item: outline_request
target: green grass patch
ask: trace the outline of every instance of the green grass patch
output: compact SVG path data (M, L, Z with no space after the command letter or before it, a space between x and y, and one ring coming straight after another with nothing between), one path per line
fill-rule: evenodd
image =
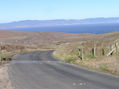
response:
M66 62L71 64L75 61L73 59L67 59Z
M87 55L83 57L86 59L92 59L97 58L95 56L91 55Z
M101 64L100 66L100 70L104 72L110 72L109 68L108 68L107 64Z

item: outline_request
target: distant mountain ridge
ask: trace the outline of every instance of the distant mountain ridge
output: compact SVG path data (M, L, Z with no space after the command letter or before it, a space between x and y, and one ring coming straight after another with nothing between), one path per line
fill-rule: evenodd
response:
M63 20L65 19L57 20L26 20L13 22L7 23L1 23L0 25L0 29L7 29L22 28L37 27L46 26L55 26L59 25L57 26L62 25L68 25L83 24L93 24L108 23L119 23L119 18L90 18L88 19L74 20L75 19L69 20Z

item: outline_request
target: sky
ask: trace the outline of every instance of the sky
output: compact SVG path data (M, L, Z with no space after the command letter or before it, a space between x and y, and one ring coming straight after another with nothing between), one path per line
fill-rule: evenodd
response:
M0 0L0 23L4 23L13 21L26 20L45 20L62 19L80 19L91 18L106 17L104 18L113 17L119 17L119 0Z

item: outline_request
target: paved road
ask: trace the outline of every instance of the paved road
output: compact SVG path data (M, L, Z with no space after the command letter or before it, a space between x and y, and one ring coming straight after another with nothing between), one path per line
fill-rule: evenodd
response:
M13 61L11 63L9 67L9 72L10 78L12 82L14 89L119 89L119 78L107 75L94 72L72 65L61 62L51 56L52 52L53 51L48 51L44 52L35 52L19 54L13 57Z

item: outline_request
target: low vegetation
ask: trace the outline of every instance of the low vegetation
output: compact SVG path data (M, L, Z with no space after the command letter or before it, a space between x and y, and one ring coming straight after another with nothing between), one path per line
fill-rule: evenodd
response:
M74 64L78 65L92 69L93 69L107 73L113 74L115 75L119 75L119 44L118 46L119 42L117 38L116 40L112 41L105 42L105 41L100 40L96 41L98 40L78 42L71 43L67 43L60 45L58 49L54 52L54 56L55 56L65 62Z
M56 50L54 53L54 55L63 61L74 64L97 70L100 71L108 73L113 74L119 75L119 39L118 41L119 36L119 32L115 32L104 34L97 34L99 35L93 34L74 34L62 33L44 32L26 32L8 31L0 31L0 64L8 63L12 56L18 53L28 52L42 50Z
M0 64L4 64L9 63L12 59L11 60L12 56L16 55L15 54L29 52L36 51L40 50L39 51L43 50L41 51L45 50L47 50L51 49L45 46L40 46L42 45L38 46L26 46L20 45L10 44L6 43L8 44L5 43L2 43L0 46Z

